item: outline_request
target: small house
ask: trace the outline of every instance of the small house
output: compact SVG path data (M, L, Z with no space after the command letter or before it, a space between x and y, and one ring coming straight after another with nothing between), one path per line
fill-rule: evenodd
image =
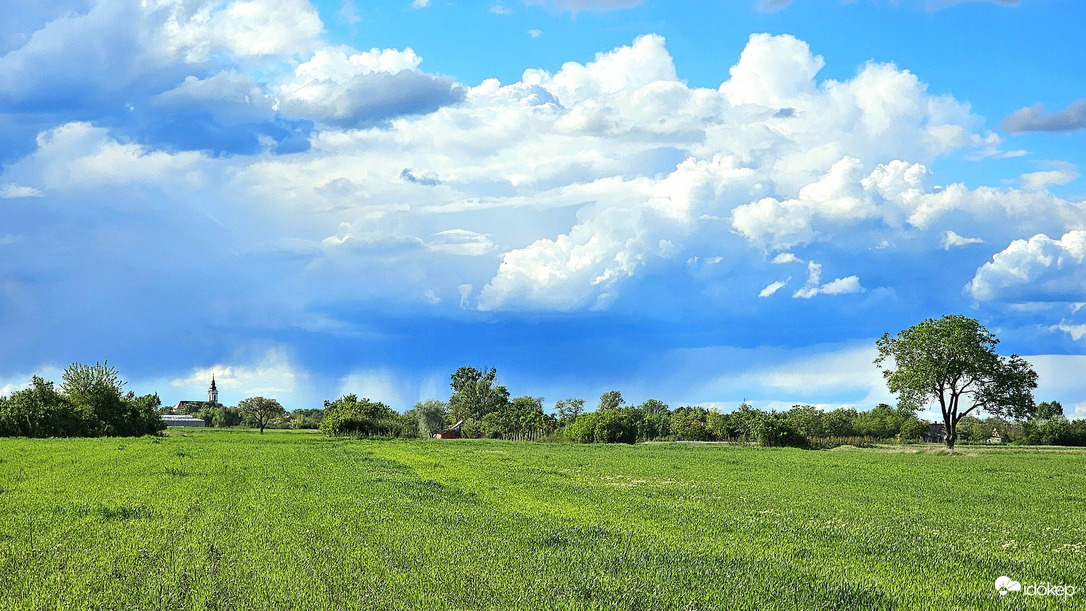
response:
M928 424L927 428L923 435L923 441L930 443L937 443L944 442L946 438L946 428L944 423L933 422ZM961 432L957 431L955 441L961 441Z
M436 439L459 439L462 435L462 429L464 421L460 420L451 427L444 430L432 436Z
M923 435L923 441L930 443L936 443L945 441L946 432L944 423L929 423Z

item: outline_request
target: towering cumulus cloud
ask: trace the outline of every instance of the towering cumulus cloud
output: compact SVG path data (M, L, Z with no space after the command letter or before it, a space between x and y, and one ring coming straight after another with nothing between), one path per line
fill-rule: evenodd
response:
M583 65L569 63L554 75L529 71L522 82L553 103L544 117L554 130L583 143L579 157L586 160L578 189L592 186L571 229L506 252L495 276L479 292L480 309L523 308L567 309L606 307L625 281L666 260L707 253L687 252L711 244L724 251L737 252L736 234L763 251L801 247L849 231L850 240L873 246L890 232L928 231L943 216L977 197L965 189L935 190L925 164L939 155L959 148L990 146L997 137L976 132L977 121L964 106L947 96L932 96L914 75L889 64L867 64L848 82L815 80L825 61L793 36L753 35L718 90L692 89L679 82L661 37L645 37ZM858 293L859 279L828 287L824 294ZM656 161L631 176L631 159ZM682 160L671 168L659 162L668 158ZM597 135L611 138L611 146L592 138ZM542 192L544 202L557 193Z
M690 86L661 35L642 35L584 61L467 83L429 69L426 59L412 48L356 48L329 33L316 8L303 0L99 0L61 4L64 9L17 7L0 61L0 198L0 269L9 346L38 346L52 319L87 320L109 310L117 321L98 330L128 347L195 337L192 327L237 329L243 343L251 337L385 337L368 325L371 318L410 316L504 321L537 312L628 311L645 305L673 317L686 299L769 319L787 313L890 307L898 292L930 290L917 270L938 275L952 298L995 303L1073 298L1082 273L1076 247L1086 204L1069 196L1080 171L1071 164L1043 163L997 184L966 186L944 168L1003 155L1001 139L963 102L929 88L919 75L891 63L864 62L839 80L823 77L827 60L796 36L754 33L736 56L721 62L711 87ZM569 21L568 11L629 8L637 2L566 2L547 12L506 3L513 10ZM412 12L404 1L404 14L423 20L448 7L436 3ZM278 349L253 340L249 355ZM163 310L158 304L175 303L183 294L186 307ZM163 335L145 339L137 330L151 328Z
M1043 234L1038 234L1027 239L1016 240L981 267L966 288L969 294L982 301L998 300L1007 301L1055 301L1076 302L1082 300L1086 283L1086 230L1074 230L1065 234L1058 240Z

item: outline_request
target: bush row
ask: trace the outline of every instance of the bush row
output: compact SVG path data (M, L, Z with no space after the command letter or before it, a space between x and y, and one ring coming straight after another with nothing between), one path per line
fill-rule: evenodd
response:
M117 372L106 364L87 365L74 364L64 371L62 384L59 389L50 381L34 375L29 388L14 392L10 397L0 397L0 436L55 437L137 436L158 433L167 427L157 413L161 403L157 394L138 396L131 392L124 393Z

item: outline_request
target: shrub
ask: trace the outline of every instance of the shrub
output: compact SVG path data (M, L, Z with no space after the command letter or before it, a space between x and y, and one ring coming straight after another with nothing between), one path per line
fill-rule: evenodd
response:
M915 442L921 440L927 428L918 418L913 417L904 421L897 436L899 442L904 443Z
M784 446L791 447L807 447L807 439L788 419L784 414L774 412L766 415L756 421L753 428L753 435L759 445L770 447Z
M1022 424L1020 432L1014 441L1028 445L1047 445L1086 446L1086 420L1069 421L1061 415L1046 420L1034 419Z
M638 427L638 411L629 409L613 409L600 412L596 422L594 434L597 443L623 443L632 444L637 441Z
M591 443L595 442L595 426L600 412L591 412L589 413L583 413L576 417L565 429L565 437L569 440L576 443Z
M708 425L708 410L698 407L680 407L671 412L669 423L670 432L679 440L704 441L711 440L714 436Z
M363 437L376 436L413 438L418 436L418 424L417 420L399 414L383 403L370 401L367 397L359 401L354 395L347 395L327 405L325 417L320 425L320 430L330 436L350 436Z

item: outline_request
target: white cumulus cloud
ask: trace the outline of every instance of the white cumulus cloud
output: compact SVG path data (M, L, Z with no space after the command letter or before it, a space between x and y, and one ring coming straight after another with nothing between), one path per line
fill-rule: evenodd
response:
M979 268L971 282L966 285L966 292L976 299L982 301L1047 301L1080 302L1086 299L1086 230L1074 230L1066 233L1059 239L1054 239L1044 234L1038 234L1028 239L1014 240L1002 251L994 255L992 260Z
M195 368L185 376L172 379L169 384L177 395L184 394L184 400L203 400L213 375L219 392L220 401L227 404L235 404L243 399L254 396L275 397L289 409L297 409L289 403L294 397L303 393L308 385L309 374L294 364L283 348L268 349L260 358L248 362L236 363L218 363L210 366Z
M866 292L860 283L858 276L854 275L842 278L837 278L825 284L820 284L822 269L822 265L812 261L808 263L808 278L805 285L793 294L793 298L802 299L810 299L820 294L829 295L840 295Z
M460 100L464 91L449 79L426 74L416 69L422 61L413 50L375 49L361 53L345 46L320 48L310 59L295 68L293 79L279 88L278 95L282 112L296 116L311 118L333 125L351 126L407 114L425 113Z
M830 265L841 243L856 249L939 244L949 226L970 228L970 238L1006 244L1014 231L1058 231L1082 218L1084 206L1039 189L933 187L928 164L944 152L997 145L964 103L930 92L918 77L891 64L864 64L849 80L817 80L825 61L795 37L754 34L719 88L693 88L682 80L661 36L647 34L584 63L568 62L555 72L531 68L509 85L490 78L471 88L421 70L423 59L410 48L361 50L311 41L280 45L277 71L252 70L249 61L261 52L199 47L200 7L167 4L170 25L151 38L163 63L183 64L186 70L152 96L149 108L201 111L224 125L306 119L316 124L301 137L309 146L282 156L263 131L253 155L218 155L155 146L106 127L72 121L41 131L34 153L3 168L4 195L79 194L102 206L141 206L150 226L177 227L177 235L204 235L203 222L235 236L230 247L279 271L285 255L303 260L290 274L297 306L380 297L416 301L429 290L448 308L568 310L608 307L641 277L691 259L723 263L695 271L697 282L726 284L748 255L778 264L805 263L813 257L800 249L821 247L818 259ZM264 3L208 3L207 20L230 10L309 13L300 3L268 0ZM800 295L861 292L859 277L848 276L799 288ZM187 62L237 52L237 64L195 72ZM246 17L254 28L267 21L263 13ZM757 280L764 287L780 276Z

